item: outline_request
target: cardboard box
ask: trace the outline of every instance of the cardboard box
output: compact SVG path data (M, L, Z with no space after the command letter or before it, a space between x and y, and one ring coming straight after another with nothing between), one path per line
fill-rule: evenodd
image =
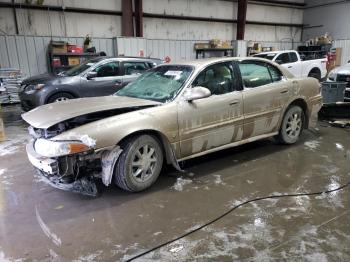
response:
M52 41L51 44L52 48L52 52L55 53L59 54L63 53L67 53L67 43L63 41Z
M78 57L68 57L68 65L71 66L79 65L80 63L80 58Z
M195 49L206 49L210 48L210 44L208 43L195 43L194 46Z
M336 51L335 66L341 66L342 54L342 48L336 48L335 47Z
M212 48L221 48L222 46L222 41L219 39L212 39L211 41L210 39L210 44Z

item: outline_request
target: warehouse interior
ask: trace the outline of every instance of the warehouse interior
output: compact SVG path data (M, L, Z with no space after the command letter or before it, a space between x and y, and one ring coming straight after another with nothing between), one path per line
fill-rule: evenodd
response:
M350 37L350 2L345 0L81 0L0 0L0 261L308 261L348 261L350 257L350 196Z

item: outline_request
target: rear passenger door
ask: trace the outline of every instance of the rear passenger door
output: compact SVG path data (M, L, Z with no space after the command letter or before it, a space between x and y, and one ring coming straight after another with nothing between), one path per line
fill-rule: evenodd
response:
M120 69L120 63L117 61L110 61L97 65L91 72L96 72L96 76L92 78L87 78L82 79L81 85L82 85L81 89L84 94L82 95L91 97L96 96L103 96L110 95L114 93L120 89L122 84L122 77Z
M150 68L150 66L148 63L140 61L126 61L122 62L122 68L124 76L123 79L123 86L124 86L133 81Z
M243 139L244 139L278 131L278 123L284 107L288 100L291 86L290 81L286 80L285 78L278 68L268 63L251 60L244 60L239 63L239 67L243 85L243 100L244 104L243 109L244 118L243 133Z

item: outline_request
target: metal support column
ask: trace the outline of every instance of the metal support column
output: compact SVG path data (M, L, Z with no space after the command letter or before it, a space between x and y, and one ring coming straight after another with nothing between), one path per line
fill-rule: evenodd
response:
M18 22L17 18L17 14L16 9L14 3L15 5L15 0L12 0L12 2L13 8L12 6L13 11L14 21L15 27L15 31L18 36L19 33Z
M247 5L247 0L238 0L237 19L237 31L236 40L244 40L245 30L246 21Z
M132 1L130 0L122 0L122 35L125 36L130 37L134 36L133 23L133 14Z
M143 37L143 3L142 1L144 0L134 0L135 2L135 23L136 37Z

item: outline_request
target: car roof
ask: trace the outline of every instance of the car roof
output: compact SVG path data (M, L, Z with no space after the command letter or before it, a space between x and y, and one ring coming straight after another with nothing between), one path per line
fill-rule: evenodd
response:
M277 54L289 52L297 52L294 50L277 50L279 51L274 51L262 52L255 55L258 55L273 54Z
M185 65L192 66L198 68L204 67L211 64L228 61L236 61L253 60L257 60L271 63L271 61L266 59L255 57L221 57L217 58L209 58L193 60L185 60L176 62L168 63L171 65Z
M116 57L109 56L105 56L104 59L110 59L112 60L116 59L120 61L128 61L132 60L133 61L137 60L144 61L156 61L154 60L162 61L161 59L157 58L151 58L141 57L125 56L114 56Z
M163 64L158 66L167 66L172 65L187 66L191 66L195 67L196 70L200 70L209 65L222 62L235 61L249 61L251 60L264 62L273 65L279 69L285 76L289 78L293 78L294 77L288 70L272 61L267 59L256 57L221 57L217 58L210 58L193 60L174 62Z

